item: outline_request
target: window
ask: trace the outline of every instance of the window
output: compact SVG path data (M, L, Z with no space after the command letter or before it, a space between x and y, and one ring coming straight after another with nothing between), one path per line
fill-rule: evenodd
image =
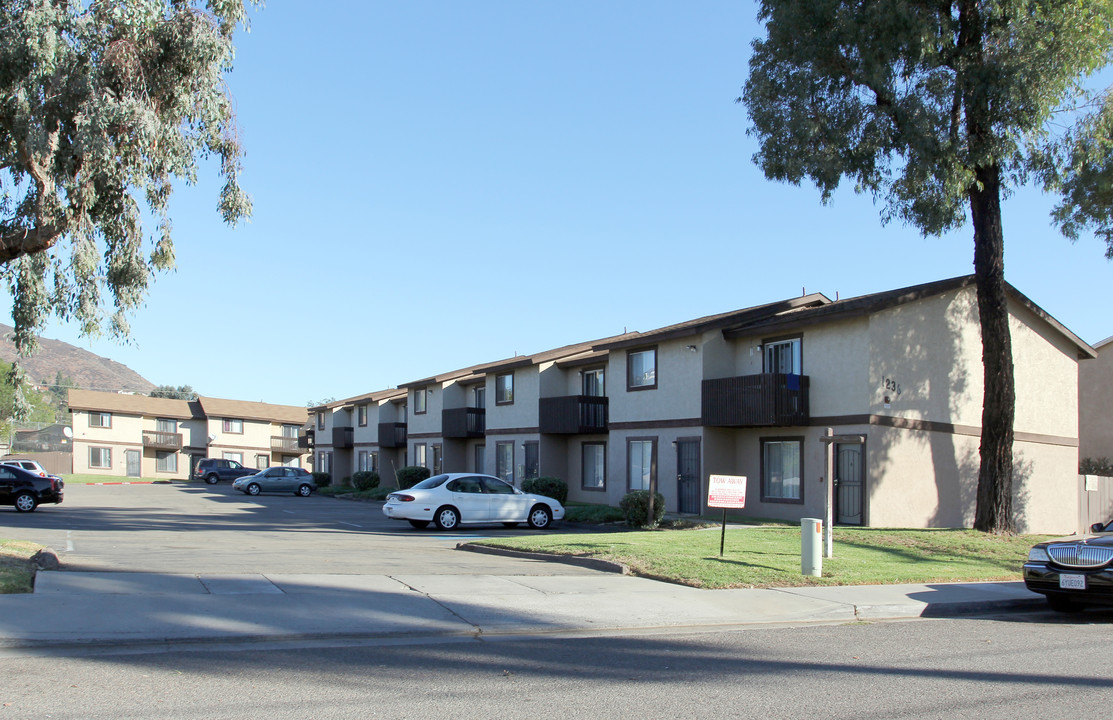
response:
M426 444L414 444L414 466L427 467Z
M514 484L514 442L496 442L496 476L510 484Z
M802 474L802 439L761 439L762 453L761 457L762 501L803 503L801 478Z
M156 451L156 472L177 473L177 452Z
M472 407L475 408L481 409L485 408L485 399L486 389L485 385L477 385L472 390Z
M628 490L649 490L656 476L656 439L632 439L627 442L628 468Z
M496 396L496 405L512 404L514 399L513 381L514 379L513 373L504 373L496 376L495 384Z
M331 465L332 453L322 451L318 453L318 466L314 471L326 473L331 473Z
M597 397L605 397L604 368L596 368L598 369L584 370L582 377L582 394L586 396Z
M223 421L223 432L233 434L243 434L243 421L240 419L225 418Z
M157 418L156 421L156 432L173 434L177 432L176 420L172 419Z
M366 427L368 423L368 407L365 405L361 405L357 407L357 421L359 427Z
M525 458L523 470L523 479L533 479L539 477L539 442L526 442L524 445L524 452Z
M605 490L605 463L606 447L605 443L583 443L582 448L582 487L586 490Z
M297 439L299 436L300 426L296 425L287 424L282 426L282 437L289 439Z
M627 390L640 390L657 388L656 364L657 353L656 348L627 352Z
M417 388L414 392L414 415L423 414L427 412L427 388Z
M766 341L764 345L764 373L802 374L802 343L800 337L776 341Z
M268 468L270 465L270 459L269 455L263 454L257 454L255 457L255 467L260 470Z
M243 452L236 452L224 451L221 458L238 463L242 466L243 462Z
M111 428L111 413L99 412L89 412L89 426L94 427Z
M486 446L481 444L474 447L474 460L475 464L473 472L482 473L486 472L485 467L485 452Z
M90 468L102 468L109 469L112 467L111 452L111 448L90 447L89 464Z
M325 415L324 411L317 412L317 430L325 430Z

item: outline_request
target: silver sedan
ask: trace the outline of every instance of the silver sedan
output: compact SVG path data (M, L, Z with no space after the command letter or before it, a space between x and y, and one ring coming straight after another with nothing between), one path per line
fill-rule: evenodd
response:
M295 467L277 466L268 468L254 475L250 475L239 478L234 481L232 487L249 495L257 495L263 492L292 492L299 496L308 497L317 487L312 475L306 469Z

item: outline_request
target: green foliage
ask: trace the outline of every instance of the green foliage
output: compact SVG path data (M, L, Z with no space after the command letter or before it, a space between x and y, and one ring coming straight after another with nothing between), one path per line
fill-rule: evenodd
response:
M37 0L4 0L0 5L0 251L0 268L13 299L14 344L23 356L35 350L36 336L51 314L77 321L87 335L106 329L116 338L129 335L127 315L141 303L152 274L174 267L169 204L175 181L195 182L201 158L217 158L224 181L218 209L230 225L251 214L250 198L239 188L241 148L225 77L232 67L234 30L247 22L245 0L128 0L60 3ZM143 217L154 217L155 228L144 228ZM113 313L105 320L103 309L110 301Z
M328 487L332 481L332 477L330 473L324 472L313 472L312 475L315 482L318 487Z
M416 466L408 466L396 470L396 477L399 489L407 489L412 487L419 482L431 476L431 471L429 468Z
M627 525L634 527L657 527L664 515L665 509L665 498L659 493L654 493L654 519L652 523L648 523L649 507L649 492L645 490L635 490L627 493L622 499L619 506Z
M565 522L573 523L596 524L613 523L626 520L624 514L620 509L605 505L566 505Z
M358 471L352 475L351 480L353 487L361 491L367 491L379 486L380 480L379 472L371 471Z
M197 394L190 385L183 385L176 387L169 385L160 385L151 391L148 395L153 398L162 398L186 400L191 401L197 399Z
M1100 476L1113 477L1113 461L1106 457L1099 458L1084 458L1080 463L1079 474L1086 475L1096 475Z
M555 499L562 504L566 503L568 492L568 487L565 481L556 477L546 476L536 478L523 480L521 484L521 489L525 492L541 495Z
M755 159L768 178L799 184L804 178L814 182L827 202L844 177L853 181L855 190L883 200L883 220L899 219L917 227L927 236L962 227L978 169L997 165L1005 178L1023 181L1030 171L1042 169L1047 182L1057 178L1048 165L1067 156L1046 153L1049 124L1065 120L1061 112L1092 96L1085 86L1088 75L1106 64L1113 39L1113 12L1106 1L976 3L981 14L956 12L952 3L921 4L897 0L867 0L863 2L816 2L812 0L762 0L759 13L768 35L755 41L743 100L761 145ZM1109 137L1083 121L1073 129L1081 137ZM981 39L977 47L962 47L965 40Z

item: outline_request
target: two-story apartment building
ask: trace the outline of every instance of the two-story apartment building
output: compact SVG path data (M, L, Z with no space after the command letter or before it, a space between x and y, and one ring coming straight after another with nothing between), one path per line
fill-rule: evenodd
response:
M264 468L276 464L301 465L307 460L306 449L299 446L299 432L306 421L306 410L300 407L202 397L192 401L152 398L146 396L82 390L69 390L69 404L73 417L73 469L75 473L160 479L185 479L200 459L210 457L231 459L250 467Z
M942 527L971 525L977 480L982 392L981 342L973 277L968 276L835 302L816 294L477 366L403 384L388 403L407 453L399 460L441 471L482 471L518 484L526 478L553 474L569 482L569 500L615 504L630 490L657 487L671 512L706 512L707 477L715 473L748 477L747 515L787 519L822 516L830 496L838 523L880 526ZM1015 482L1019 528L1028 531L1071 532L1077 524L1078 364L1095 356L1093 349L1011 287L1010 318L1016 371ZM340 408L320 408L318 423L353 421L339 412Z

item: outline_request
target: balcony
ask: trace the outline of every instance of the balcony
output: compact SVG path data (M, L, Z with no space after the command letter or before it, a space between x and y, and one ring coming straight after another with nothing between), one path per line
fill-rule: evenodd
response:
M298 432L300 433L297 439L298 448L302 450L313 450L315 443L315 429L304 429Z
M579 395L541 398L539 404L539 428L541 433L552 434L599 434L608 432L608 420L609 402L608 397Z
M181 433L175 433L152 431L144 430L142 436L143 447L155 450L176 452L181 450L183 446L183 437Z
M300 444L300 438L296 437L280 436L271 436L271 452L277 454L296 455L301 454L305 451Z
M407 439L407 423L379 423L378 428L378 443L381 448L405 448Z
M481 438L485 436L485 409L466 407L446 409L442 410L442 432L444 438Z
M768 373L764 374L706 380L702 384L702 425L714 427L782 427L807 425L809 421L809 376Z
M354 429L351 427L334 427L332 430L332 445L334 449L349 449L353 447L354 441Z

